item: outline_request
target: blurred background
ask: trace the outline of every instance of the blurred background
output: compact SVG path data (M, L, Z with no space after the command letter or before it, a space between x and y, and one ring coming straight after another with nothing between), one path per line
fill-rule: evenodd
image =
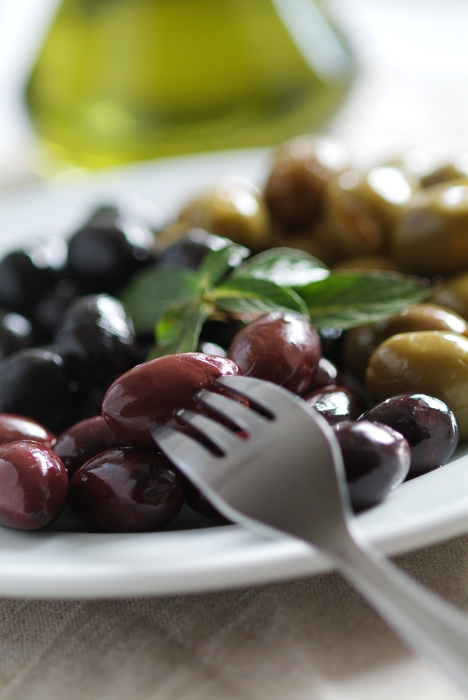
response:
M468 43L466 39L468 3L455 0L0 0L0 184L20 181L30 173L50 176L72 167L94 168L189 152L271 145L305 131L326 131L342 138L363 166L387 158L409 147L426 148L443 157L468 144Z

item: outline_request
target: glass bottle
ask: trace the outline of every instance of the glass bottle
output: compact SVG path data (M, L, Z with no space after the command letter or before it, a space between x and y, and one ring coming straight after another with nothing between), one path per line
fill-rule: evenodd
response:
M315 0L63 0L33 69L26 90L27 109L37 134L64 160L87 167L101 167L142 159L196 151L270 145L297 134L320 128L342 102L353 76L354 66L348 47Z

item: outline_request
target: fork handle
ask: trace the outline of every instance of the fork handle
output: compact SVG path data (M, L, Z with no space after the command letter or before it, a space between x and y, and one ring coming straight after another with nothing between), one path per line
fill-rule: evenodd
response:
M444 601L409 577L393 565L376 550L364 543L359 543L353 540L343 551L328 553L348 580L356 587L400 637L419 654L438 664L468 694L468 616Z

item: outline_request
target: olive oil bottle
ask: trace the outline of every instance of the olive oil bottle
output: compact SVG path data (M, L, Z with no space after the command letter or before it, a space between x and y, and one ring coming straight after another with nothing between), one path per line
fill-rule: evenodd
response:
M62 0L26 87L27 109L36 132L63 160L86 167L99 167L161 156L207 150L270 145L297 134L320 128L342 102L354 74L354 62L345 42L314 0Z

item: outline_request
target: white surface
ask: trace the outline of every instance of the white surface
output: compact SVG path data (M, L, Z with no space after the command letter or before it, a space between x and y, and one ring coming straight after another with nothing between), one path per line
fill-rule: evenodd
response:
M0 528L0 595L48 597L93 597L159 594L220 588L290 577L322 571L329 567L327 561L306 546L286 538L280 541L270 541L235 525L205 529L139 534L99 534L57 531L27 533ZM186 157L124 168L74 183L32 186L21 191L6 193L0 199L0 227L3 250L16 246L20 240L32 235L55 232L65 235L85 218L93 206L130 192L150 196L161 208L165 216L170 216L181 202L222 175L239 175L260 182L266 171L269 152L255 150ZM395 554L468 531L468 454L442 468L400 486L385 503L359 517L362 526L371 539L386 552ZM177 526L189 521L184 515Z

